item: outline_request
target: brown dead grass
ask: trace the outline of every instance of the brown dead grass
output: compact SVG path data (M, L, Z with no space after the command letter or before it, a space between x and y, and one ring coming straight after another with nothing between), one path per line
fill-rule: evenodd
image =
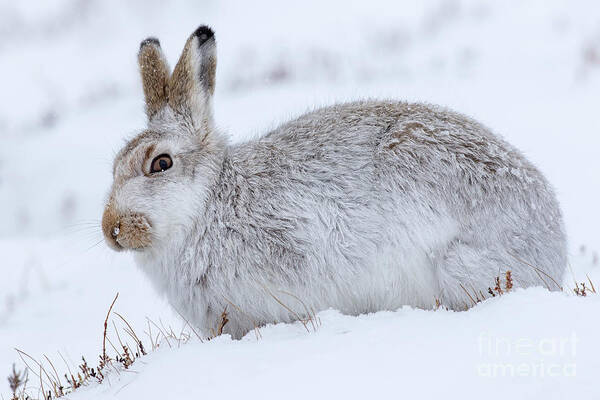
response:
M480 290L475 290L475 288L467 288L464 284L459 284L466 297L465 310L491 297L501 296L512 291L514 286L512 271L508 270L503 274L499 275L494 278L494 285L489 287L485 294ZM534 269L548 290L552 287L550 283L564 293L573 293L577 296L585 297L589 294L597 294L595 286L589 276L586 274L587 282L578 282L574 279L574 288L570 290L566 290L559 284L557 280L538 268L526 262L515 257L519 261L529 266ZM434 311L442 308L449 309L436 297L434 305Z
M201 342L209 341L223 334L232 317L226 305L215 324L215 328L210 330L210 336L202 337L187 320L178 312L184 323L178 334L170 326L166 327L160 319L158 323L147 317L147 328L144 332L146 339L146 344L123 315L114 310L119 295L117 292L109 307L103 325L101 350L97 364L90 364L83 356L79 365L72 367L59 351L58 354L67 370L62 379L52 359L44 354L40 361L19 348L15 350L25 366L25 370L19 370L14 366L8 378L13 400L30 400L39 399L50 400L62 397L92 383L102 384L107 378L109 372L118 374L130 370L139 358L166 345L171 348L187 343L192 338L192 334ZM302 323L308 332L316 330L320 324L314 309L307 306L299 297L287 292L277 292L297 302L302 308L298 312L270 290L266 289L270 296ZM236 312L236 316L248 318L252 321L257 339L262 337L258 325L238 306L229 300L225 299ZM37 382L35 386L27 387L29 375L35 376Z
M49 400L63 397L81 387L94 383L103 383L106 378L108 372L120 374L124 370L129 370L139 358L147 354L146 346L126 318L113 309L118 298L118 293L113 300L109 308L103 324L102 345L97 365L90 365L84 357L80 358L82 362L73 369L60 352L58 353L68 372L63 374L64 381L60 376L54 363L49 356L43 355L43 360L38 360L23 350L15 349L19 357L25 366L25 370L17 370L15 365L8 378L9 384L12 394L11 400L27 400L40 399ZM176 343L180 345L189 341L191 335L185 332L185 327L190 325L186 323L179 334L175 333L171 327L165 328L161 321L160 326L148 318L148 332L144 332L150 337L150 351L158 350L165 342L169 347ZM35 377L39 383L34 387L27 387L28 379L30 375ZM217 331L220 335L226 322L219 326ZM156 327L158 331L156 335L152 332L152 326ZM119 325L112 319L110 315L115 315ZM110 353L107 343L114 352ZM129 344L131 339L135 345Z

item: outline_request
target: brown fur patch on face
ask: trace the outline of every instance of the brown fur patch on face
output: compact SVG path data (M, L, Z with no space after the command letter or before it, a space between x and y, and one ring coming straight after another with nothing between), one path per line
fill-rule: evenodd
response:
M106 207L103 214L102 221L102 229L107 245L118 252L124 249L116 240L114 233L115 229L119 228L119 217L111 203L109 202Z
M149 164L152 160L152 158L151 158L154 154L154 152L156 147L153 143L146 148L143 161L142 164L142 171L145 175L149 175L150 171L150 167Z
M144 159L144 163L151 157L154 151L156 145L152 144L146 148Z
M165 58L159 44L157 39L148 39L141 43L138 59L146 104L146 114L150 120L168 101L169 69Z
M118 165L122 163L125 158L129 157L132 152L139 146L145 142L151 142L160 139L161 134L150 130L148 130L141 133L129 141L121 151L116 155L113 165L113 177L116 173L116 170ZM132 165L133 159L129 159L130 165L130 170L135 170L138 165L133 163ZM155 145L151 145L153 151ZM145 158L149 158L148 157L147 153Z
M109 201L109 203L104 212L102 222L102 227L106 242L112 248L118 251L125 249L142 249L150 246L152 243L151 225L144 215L137 213L128 213L119 215Z
M151 225L144 215L136 213L130 213L132 214L127 214L121 217L119 234L117 235L116 240L122 247L132 249L141 249L151 245Z

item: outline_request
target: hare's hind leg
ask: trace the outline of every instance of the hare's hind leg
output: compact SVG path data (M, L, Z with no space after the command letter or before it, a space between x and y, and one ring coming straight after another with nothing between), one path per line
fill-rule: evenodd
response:
M500 288L506 292L506 272L511 270L511 286L516 287L526 287L535 286L546 287L551 290L557 290L556 281L550 278L551 274L543 272L553 270L541 262L545 259L539 255L541 249L535 249L531 246L512 252L506 249L517 248L516 244L488 243L474 241L470 242L454 239L447 247L444 252L437 257L436 270L440 291L439 299L445 305L455 310L463 310L472 306L480 300L490 297L489 288L493 290L496 285L496 278L500 278Z
M503 275L512 268L507 264L506 256L501 255L499 250L481 244L462 241L456 238L449 244L444 253L438 257L436 270L439 281L440 293L439 298L443 305L455 310L464 310L472 306L479 301L489 297L488 288L495 287L495 278Z

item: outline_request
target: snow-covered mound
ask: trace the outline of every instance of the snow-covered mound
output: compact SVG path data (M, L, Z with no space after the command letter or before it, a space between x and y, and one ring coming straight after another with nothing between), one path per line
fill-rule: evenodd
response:
M69 398L75 399L141 398L148 399L177 398L261 398L265 399L348 398L420 398L558 399L584 397L598 392L597 379L600 349L600 325L592 321L600 305L600 297L583 298L531 288L488 300L467 312L423 311L406 307L395 312L384 312L356 317L344 316L333 310L318 314L322 325L314 332L308 333L300 323L292 325L281 324L261 329L262 338L258 340L252 331L241 342L222 336L208 342L187 344L178 349L162 349L146 357L132 367L130 373L112 374L111 382L84 389Z

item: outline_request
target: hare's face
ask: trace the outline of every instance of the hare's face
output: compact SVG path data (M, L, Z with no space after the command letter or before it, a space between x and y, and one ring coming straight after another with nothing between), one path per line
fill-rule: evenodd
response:
M129 142L117 156L113 169L113 186L103 216L103 228L108 244L115 249L141 249L157 245L170 238L174 238L176 233L193 224L194 212L202 201L203 184L200 173L196 177L197 167L202 166L198 159L202 156L202 149L186 135L175 136L171 134L146 131Z
M140 47L139 59L146 99L146 110L148 117L148 129L134 138L118 153L113 166L113 184L102 220L102 227L107 243L115 250L132 249L139 250L164 246L180 234L192 228L196 216L206 200L208 190L218 172L218 157L223 147L219 135L214 132L210 104L211 97L214 90L214 76L216 63L214 35L208 27L200 27L188 40L178 63L171 76L156 38L145 40Z

